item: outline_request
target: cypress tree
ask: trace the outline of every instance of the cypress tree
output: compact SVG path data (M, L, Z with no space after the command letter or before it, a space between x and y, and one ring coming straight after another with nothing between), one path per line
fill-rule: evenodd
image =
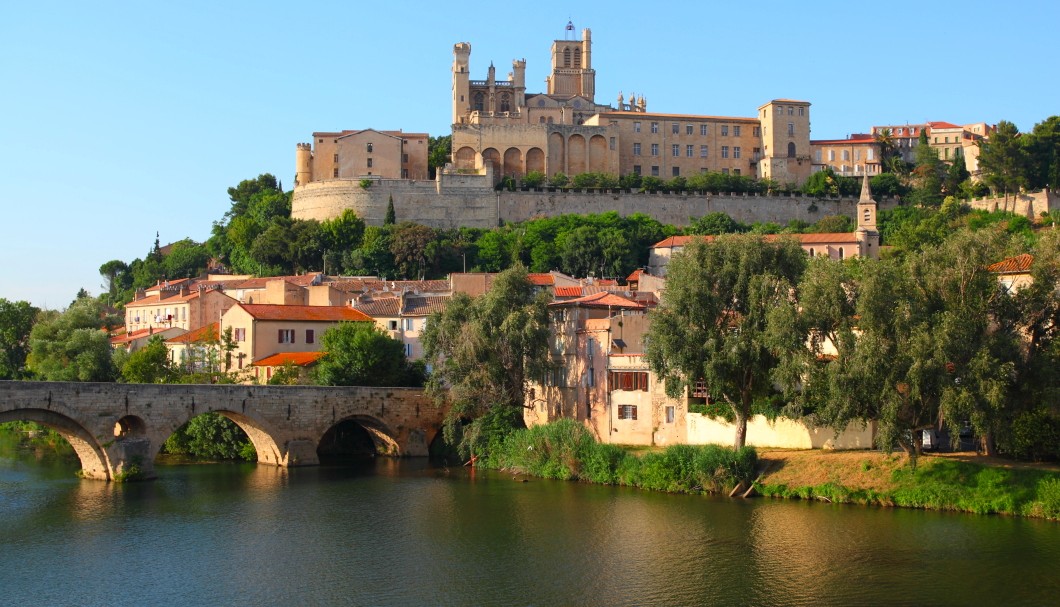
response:
M396 222L396 216L393 199L392 195L389 195L388 205L384 221L384 225L394 225Z

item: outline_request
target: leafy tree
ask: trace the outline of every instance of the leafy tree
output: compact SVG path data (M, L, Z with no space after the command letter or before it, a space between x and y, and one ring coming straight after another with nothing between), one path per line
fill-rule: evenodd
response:
M1055 190L1060 189L1060 116L1054 115L1035 125L1030 133L1024 139L1023 145L1028 158L1027 173L1027 187L1034 189L1049 187Z
M428 175L430 179L435 179L438 169L443 167L450 162L451 155L452 139L451 134L437 137L428 137L428 167L429 171Z
M561 188L566 187L569 183L569 179L565 174L561 172L557 172L550 179L548 184L552 187Z
M540 188L545 182L547 178L545 174L539 171L530 171L522 177L521 186L533 189Z
M664 187L663 181L657 177L648 175L641 178L641 192L656 192L660 190Z
M693 219L685 229L685 233L691 235L715 235L744 232L748 229L725 213L719 212L713 212L698 218Z
M0 379L6 380L21 379L26 376L26 359L29 352L29 340L32 328L41 310L24 301L12 302L0 297Z
M684 389L702 380L711 398L728 408L736 423L735 446L739 449L745 445L747 421L755 402L769 399L773 393L772 379L781 362L779 341L795 334L784 322L791 319L789 294L805 267L806 257L798 243L790 238L768 243L753 236L720 236L712 243L695 239L669 263L667 286L660 305L653 311L647 339L646 357L653 371L666 382L667 393L675 397Z
M961 195L961 186L965 181L969 179L970 175L966 168L966 164L961 149L957 148L954 152L954 158L946 170L946 174L942 189L944 194L951 196L957 196Z
M407 362L403 345L370 322L344 322L326 331L321 339L321 347L324 354L317 364L315 371L316 382L321 385L373 386L421 386L424 378Z
M803 193L819 198L830 196L855 196L860 190L860 182L854 178L837 176L830 166L822 170L811 174L802 188Z
M1027 157L1026 152L1019 139L1019 131L1013 123L1000 120L995 131L988 140L978 142L980 148L979 165L984 181L996 191L1002 191L1007 198L1009 193L1018 192L1019 188L1026 184Z
M427 383L428 392L439 402L447 401L452 404L445 425L445 437L450 444L457 443L463 455L482 450L497 434L523 425L522 415L531 379L541 377L549 365L548 339L550 334L547 312L548 294L536 293L522 265L500 273L488 292L474 300L464 294L455 294L443 312L432 314L422 337L427 361L433 365L434 371ZM461 420L471 420L468 427L461 429Z
M104 287L113 302L121 286L120 278L128 272L129 268L127 264L120 260L115 259L107 262L100 266L99 271L106 281Z
M878 174L870 179L870 186L872 194L877 200L884 198L902 196L906 194L906 189L899 179L894 173L887 172Z
M87 296L76 301L64 312L42 313L30 334L30 350L26 367L41 379L49 381L113 381L117 374L112 359L112 350L107 333L103 328L106 322L100 302Z
M942 200L942 184L945 171L945 164L939 159L938 151L930 146L928 142L927 131L922 129L919 138L919 142L914 151L916 166L913 173L914 181L916 185L912 194L914 202L923 206L938 206Z
M233 460L240 459L251 461L256 460L256 451L246 434L236 423L218 413L210 412L193 418L172 434L164 443L163 448L164 453L186 455L203 459L222 459Z
M300 368L289 361L274 372L267 382L268 385L298 385L304 383L304 379Z
M824 217L814 224L808 231L811 233L842 233L853 232L856 226L852 218L848 216L840 215L833 215Z
M432 262L426 258L427 249L435 237L435 231L427 226L411 223L402 223L394 229L390 249L398 276L410 279L421 279L426 273L426 269Z
M198 276L205 271L211 256L206 247L189 239L183 239L172 244L170 251L162 260L162 267L166 278L173 279Z
M344 267L353 268L356 274L375 275L385 278L389 277L393 278L396 273L391 248L393 240L394 226L367 226L361 247L344 260Z
M384 225L394 225L396 222L396 214L394 206L392 194L388 198L388 203L384 220Z
M152 336L144 347L128 355L121 367L121 374L124 381L130 383L169 383L175 379L176 372L170 362L169 351L160 335Z

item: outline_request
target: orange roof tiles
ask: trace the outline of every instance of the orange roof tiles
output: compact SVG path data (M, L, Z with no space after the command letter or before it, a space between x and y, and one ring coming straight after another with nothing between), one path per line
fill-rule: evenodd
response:
M947 122L941 121L936 122L929 122L927 123L931 129L946 129L961 128L960 126Z
M312 306L290 305L252 304L237 304L257 320L279 321L328 322L357 321L372 321L373 319L365 313L355 309L343 306Z
M553 275L549 273L529 273L528 278L531 283L536 286L551 286L555 284L555 279Z
M600 292L595 294L570 300L560 301L550 303L549 306L570 306L625 309L639 310L646 309L645 305L608 292Z
M793 237L802 244L852 243L857 242L856 232L848 233L819 233L797 234L767 234L761 236L764 241L771 242L784 237ZM652 246L652 248L669 248L686 246L694 238L701 238L708 242L713 242L715 236L672 236Z
M626 281L629 282L635 281L639 281L643 270L638 268L638 269L634 270L630 275L626 277Z
M252 363L252 366L261 367L277 367L289 363L298 366L306 366L317 362L326 353L315 351L313 352L289 352L273 354Z
M557 286L554 290L554 295L557 297L581 297L583 294L583 287L578 286L572 287L565 287Z
M166 343L197 343L214 339L218 339L220 332L220 322L205 325L187 333L166 340Z
M404 314L408 316L426 316L436 312L443 312L450 299L450 296L429 296L425 297L406 297Z
M1022 273L1028 273L1034 260L1034 256L1030 254L1023 254L1009 258L988 266L988 271L1001 274Z

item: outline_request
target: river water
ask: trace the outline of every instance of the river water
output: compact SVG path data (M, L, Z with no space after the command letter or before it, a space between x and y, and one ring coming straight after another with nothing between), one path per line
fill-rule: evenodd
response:
M1056 604L1060 596L1060 524L1033 520L761 499L746 500L661 494L628 489L532 479L522 483L505 474L434 468L420 461L381 460L366 465L285 470L250 464L158 466L158 481L121 485L75 479L76 462L0 452L0 605L853 605L898 604L921 605Z

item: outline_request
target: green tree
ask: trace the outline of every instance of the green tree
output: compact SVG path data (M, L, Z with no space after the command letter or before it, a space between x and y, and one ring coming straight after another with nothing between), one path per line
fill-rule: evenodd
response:
M856 229L854 221L851 217L843 215L833 215L824 217L814 224L808 231L811 233L843 233L852 232Z
M205 272L211 256L207 248L203 245L186 238L172 244L169 253L161 260L166 279L174 279L198 276Z
M938 150L931 147L928 141L927 131L922 129L919 138L919 142L914 152L916 166L913 172L915 187L912 194L914 202L923 206L937 206L941 203L943 196L942 190L943 178L946 169L944 164L938 155Z
M0 379L7 380L23 379L26 375L26 359L29 352L29 340L32 328L41 310L24 301L12 302L0 297Z
M521 186L533 189L540 188L545 183L546 179L545 174L539 171L529 171L522 179Z
M427 383L428 392L439 402L448 402L452 405L446 419L445 434L447 441L456 445L465 455L488 448L489 442L510 429L523 426L522 414L531 380L542 376L550 363L548 341L550 333L546 306L550 298L544 293L536 293L524 267L517 266L499 274L488 292L475 299L459 293L452 298L443 312L432 314L422 337L426 359L435 369ZM468 427L461 427L461 420L470 419Z
M164 443L163 452L173 454L186 455L201 459L220 459L233 460L240 459L251 461L256 460L256 450L246 434L236 423L218 413L210 412L195 417L179 428Z
M740 449L745 444L747 421L755 402L769 399L773 393L773 376L780 363L778 339L796 334L790 326L778 329L785 319L791 319L789 293L805 267L807 257L794 239L782 239L771 244L755 237L727 235L718 237L712 244L696 239L672 259L668 267L667 286L659 306L653 311L647 339L646 357L653 371L665 381L668 394L676 397L682 389L702 381L712 399L727 406L736 423L735 446Z
M145 346L129 354L121 368L122 379L129 383L170 383L176 378L176 371L170 362L169 351L161 335L154 335Z
M1000 121L995 131L989 139L978 142L980 148L979 165L984 181L996 191L1002 192L1007 199L1008 194L1018 192L1019 188L1026 184L1027 157L1026 152L1020 141L1018 128L1012 123L1007 121Z
M943 193L949 196L957 196L961 195L961 185L971 176L967 170L963 154L960 148L954 149L954 157L947 169L945 179L943 185Z
M394 206L392 194L388 198L388 203L384 220L384 225L394 225L396 222L396 214Z
M685 230L685 233L691 235L716 235L742 232L746 231L746 226L742 225L723 212L712 212L699 218L693 219L689 225Z
M435 238L435 231L431 228L420 224L408 223L403 223L395 227L390 246L390 250L398 276L410 279L422 279L432 261L427 258L428 247Z
M117 374L112 359L112 348L104 326L106 322L100 302L92 298L82 298L74 302L65 312L42 313L30 334L30 350L26 367L41 379L49 381L113 381Z
M1054 115L1035 125L1030 133L1024 139L1024 148L1028 157L1027 188L1038 189L1048 187L1054 190L1060 189L1060 116Z
M428 167L429 171L428 175L429 179L435 179L438 168L444 168L445 165L450 162L451 156L452 139L451 135L443 135L445 136L433 137L428 137Z
M316 383L321 385L372 386L422 386L423 379L407 361L402 343L392 338L372 323L366 322L343 322L325 332L321 339L321 349L325 353L318 362L315 371Z

